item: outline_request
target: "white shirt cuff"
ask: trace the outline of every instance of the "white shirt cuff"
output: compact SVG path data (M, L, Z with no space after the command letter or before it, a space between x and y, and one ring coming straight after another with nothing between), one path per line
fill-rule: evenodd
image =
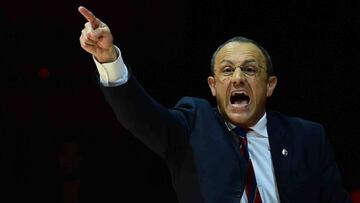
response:
M96 60L94 56L93 55L93 59L96 65L100 77L100 81L104 87L112 87L121 85L127 82L128 80L128 70L126 66L123 61L120 50L119 48L115 46L116 51L117 51L119 56L114 62L106 63L101 63Z

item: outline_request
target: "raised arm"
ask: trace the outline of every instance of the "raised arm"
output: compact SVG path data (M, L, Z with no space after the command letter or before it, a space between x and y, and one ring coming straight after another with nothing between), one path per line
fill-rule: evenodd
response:
M109 27L98 18L88 9L82 6L81 5L78 9L81 14L85 17L87 21L85 24L80 36L80 44L83 49L94 56L100 63L104 63L111 62L115 61L117 57L117 53L114 46L113 41L113 37Z
M110 105L118 120L122 125L152 150L163 158L169 158L174 151L178 152L184 150L188 140L188 125L185 117L180 110L174 111L168 109L153 99L137 81L133 75L129 74L127 82L120 85L109 86L99 85L102 91L106 100ZM115 60L121 59L121 52L117 53L116 49L113 43L113 37L108 26L100 20L90 11L84 7L80 6L79 11L87 20L81 33L80 40L81 47L96 58L99 63L107 63L106 71L109 71L105 77L110 77L115 72L108 70L109 66L116 64Z

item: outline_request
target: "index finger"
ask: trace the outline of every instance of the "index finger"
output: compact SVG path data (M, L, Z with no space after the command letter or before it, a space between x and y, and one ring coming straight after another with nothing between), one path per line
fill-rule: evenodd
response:
M98 18L96 18L96 17L91 11L86 8L82 6L81 5L78 9L78 10L86 19L92 26L93 28L97 28L99 26L100 22Z

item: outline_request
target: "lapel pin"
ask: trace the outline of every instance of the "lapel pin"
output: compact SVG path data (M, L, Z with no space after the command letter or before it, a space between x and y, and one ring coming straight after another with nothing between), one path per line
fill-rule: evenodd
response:
M288 154L288 151L285 149L282 150L282 155L285 156L289 155Z

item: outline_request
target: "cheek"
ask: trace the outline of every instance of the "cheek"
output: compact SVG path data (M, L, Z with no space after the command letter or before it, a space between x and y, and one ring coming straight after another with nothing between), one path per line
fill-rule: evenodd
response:
M218 101L222 101L223 100L226 98L227 86L223 83L218 83L215 90L216 92L216 96L218 100Z
M222 91L223 91L223 89L227 86L228 82L228 79L226 78L217 77L216 79L216 83L215 88L217 92L218 93Z
M261 99L262 97L266 97L267 93L267 84L261 83L251 83L250 86L254 94L254 95L257 99Z
M227 84L228 82L229 84L230 78L228 77L218 77L217 80L217 82L223 85Z
M218 80L217 83L216 87L217 93L218 94L223 94L225 93L227 88L228 88L229 82L229 80L227 79L221 79L223 80Z

